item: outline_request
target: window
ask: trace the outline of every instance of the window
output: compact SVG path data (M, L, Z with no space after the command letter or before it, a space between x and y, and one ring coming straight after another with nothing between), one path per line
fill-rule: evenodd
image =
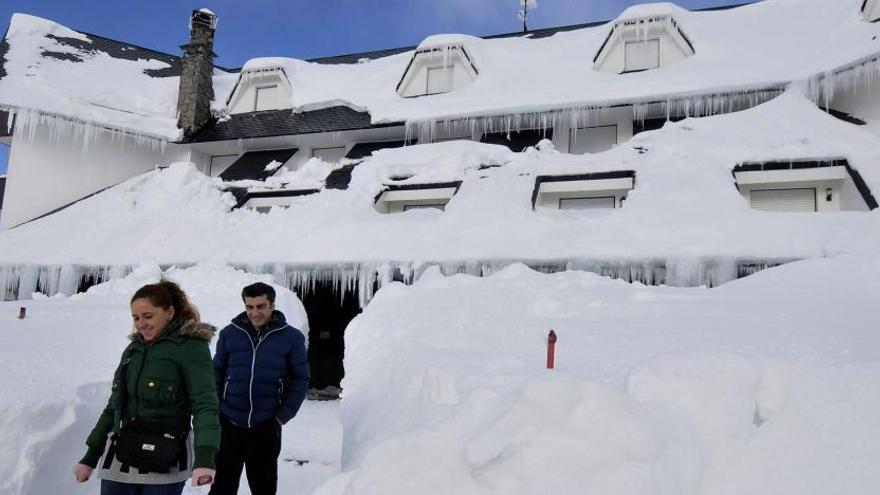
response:
M453 66L447 66L445 67L428 67L427 70L426 95L449 92L452 89L453 73Z
M625 44L625 53L624 72L630 72L658 68L660 59L659 52L659 39L648 39L650 40L627 42Z
M586 210L609 209L615 209L616 199L614 196L607 196L605 197L579 197L560 198L558 204L560 210Z
M572 130L570 134L569 153L578 154L600 152L611 148L617 144L617 125L608 125L606 126L601 126L582 128Z
M345 157L346 149L344 146L341 147L312 148L312 157L317 158L328 163L337 163Z
M279 89L278 85L272 85L270 86L264 86L255 88L255 96L254 111L258 111L276 109L280 107L281 92Z

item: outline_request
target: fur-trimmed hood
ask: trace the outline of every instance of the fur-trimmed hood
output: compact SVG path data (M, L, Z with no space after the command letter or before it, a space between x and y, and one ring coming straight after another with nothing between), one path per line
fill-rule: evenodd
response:
M206 323L195 321L191 321L181 322L175 319L168 324L161 334L156 337L155 342L166 338L174 340L186 337L191 338L195 338L210 342L213 338L216 332L216 327ZM129 335L129 339L133 341L144 341L138 332L135 328Z

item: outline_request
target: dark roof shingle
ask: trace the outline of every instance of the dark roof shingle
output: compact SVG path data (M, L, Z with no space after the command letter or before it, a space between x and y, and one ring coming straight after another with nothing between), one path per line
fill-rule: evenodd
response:
M208 123L204 129L185 139L188 143L232 140L242 138L255 138L302 134L345 131L404 125L397 123L372 125L370 114L366 112L359 112L346 106L335 106L322 109L296 113L289 109L263 111L229 115L227 119Z

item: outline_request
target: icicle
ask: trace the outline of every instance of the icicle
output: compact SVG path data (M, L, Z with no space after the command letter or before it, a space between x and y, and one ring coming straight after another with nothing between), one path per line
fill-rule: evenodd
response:
M0 111L8 112L9 116L7 123L8 129L18 138L26 138L32 142L36 137L38 128L42 127L46 129L49 139L55 143L67 142L71 140L81 141L83 153L87 151L91 143L101 141L108 141L121 144L133 143L137 148L163 152L167 145L167 140L154 136L127 129L110 129L101 124L34 110L5 106L0 106Z

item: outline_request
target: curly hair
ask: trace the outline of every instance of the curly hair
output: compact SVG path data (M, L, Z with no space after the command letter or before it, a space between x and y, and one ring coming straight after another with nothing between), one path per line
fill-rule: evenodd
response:
M180 317L185 321L200 321L199 313L196 307L191 304L187 296L177 283L167 279L163 278L157 283L145 285L136 291L129 302L133 302L137 299L147 299L155 306L166 310L173 307L175 318Z

